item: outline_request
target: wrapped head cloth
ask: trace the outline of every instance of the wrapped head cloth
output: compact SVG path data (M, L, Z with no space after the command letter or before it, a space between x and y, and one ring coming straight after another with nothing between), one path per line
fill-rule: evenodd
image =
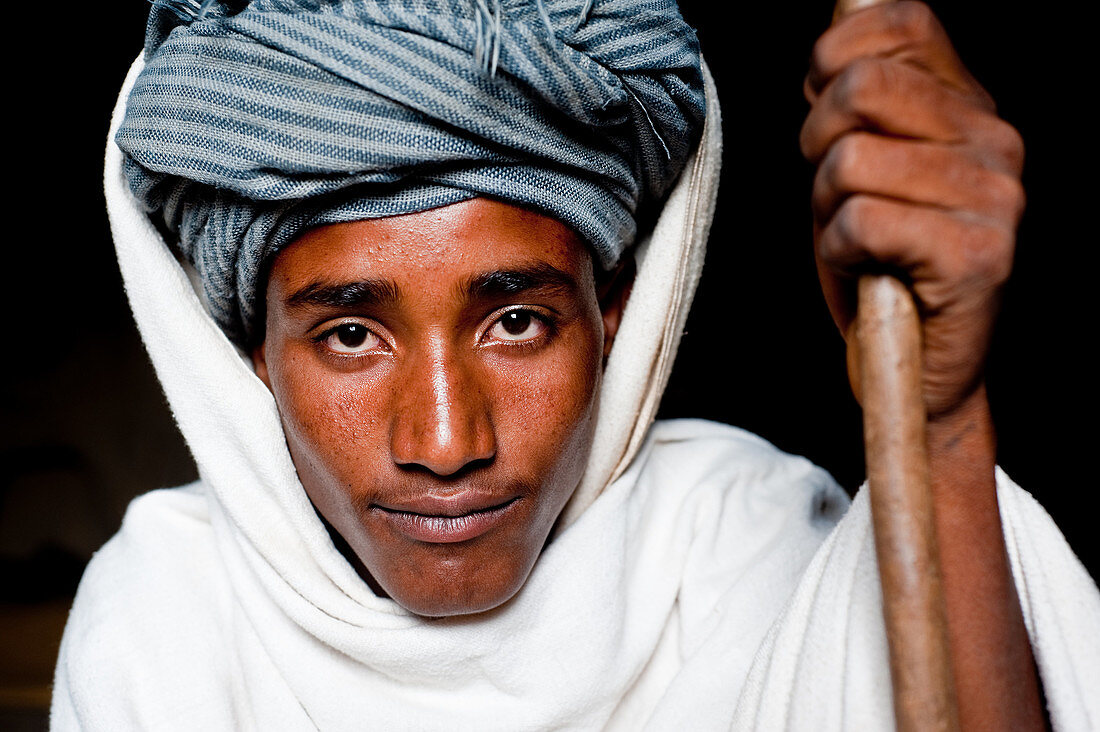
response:
M181 252L197 269L210 312L230 338L242 345L259 335L264 268L272 256L311 226L421 211L482 195L529 207L566 223L589 243L603 267L613 266L676 179L701 131L705 104L697 38L670 0L222 0L157 0L149 19L145 66L132 91L117 139L132 192L177 238Z

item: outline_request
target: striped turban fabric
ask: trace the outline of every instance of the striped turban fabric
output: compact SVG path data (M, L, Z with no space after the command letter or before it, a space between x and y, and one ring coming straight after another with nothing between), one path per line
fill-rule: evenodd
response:
M613 266L675 181L701 131L705 105L697 39L672 0L329 0L156 0L148 23L144 68L133 89L118 137L131 191L176 238L181 255L196 267L210 312L233 341L246 346L260 334L265 267L273 254L315 225L421 211L481 195L528 207L565 222L590 244L603 267Z

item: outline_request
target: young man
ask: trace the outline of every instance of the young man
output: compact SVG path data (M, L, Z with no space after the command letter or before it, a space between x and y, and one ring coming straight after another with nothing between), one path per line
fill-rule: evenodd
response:
M885 651L863 499L840 521L846 499L825 473L740 431L699 421L650 425L699 271L717 176L718 110L691 33L671 4L638 2L466 4L459 2L164 4L152 14L146 58L123 91L106 184L122 269L139 326L203 476L199 484L138 499L118 536L94 560L80 590L58 665L53 722L62 727L456 728L883 727L891 720ZM1003 538L982 367L999 287L1008 273L1020 207L1020 141L962 67L925 7L909 3L856 14L819 41L806 87L814 106L803 132L803 151L820 166L813 196L822 284L842 332L851 322L853 277L871 266L900 270L923 306L929 431L955 668L965 724L1037 726L1042 720L1020 594L1057 725L1085 723L1097 710L1076 684L1097 661L1096 639L1079 638L1100 610L1100 599L1036 508L1000 479L1011 565ZM146 214L152 213L196 271L205 309ZM631 251L639 221L645 243Z

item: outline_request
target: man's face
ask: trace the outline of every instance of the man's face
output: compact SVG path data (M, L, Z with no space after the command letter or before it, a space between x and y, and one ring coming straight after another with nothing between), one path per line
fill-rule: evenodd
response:
M304 235L274 258L267 286L266 341L253 353L257 372L274 394L299 478L316 509L346 542L369 582L406 608L421 615L442 616L489 610L511 598L525 581L559 513L579 482L591 445L602 359L613 335L625 295L611 295L601 312L589 251L570 229L553 219L488 199L476 199L421 213L319 227Z

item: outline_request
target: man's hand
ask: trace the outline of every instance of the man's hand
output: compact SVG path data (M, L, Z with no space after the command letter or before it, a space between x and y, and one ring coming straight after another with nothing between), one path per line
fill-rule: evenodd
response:
M855 310L855 276L864 271L887 269L910 284L924 323L924 394L930 420L957 410L979 390L1000 290L1012 266L1016 229L1025 203L1020 178L1024 150L1017 131L996 116L993 102L962 65L942 27L924 4L900 1L856 13L835 24L815 45L804 92L813 106L801 134L802 153L818 166L813 193L816 254L825 295L835 320L848 339Z
M851 345L858 274L870 271L891 271L909 284L921 315L924 351L923 376L931 480L951 654L963 729L1042 729L1043 721L1032 655L1005 550L994 481L995 437L984 385L984 365L1002 286L1011 269L1017 225L1025 202L1020 181L1024 149L1016 131L996 116L993 102L962 65L938 21L923 4L904 1L865 9L839 20L816 44L804 92L813 106L801 133L802 152L818 166L813 193L815 250L824 293L837 324Z

